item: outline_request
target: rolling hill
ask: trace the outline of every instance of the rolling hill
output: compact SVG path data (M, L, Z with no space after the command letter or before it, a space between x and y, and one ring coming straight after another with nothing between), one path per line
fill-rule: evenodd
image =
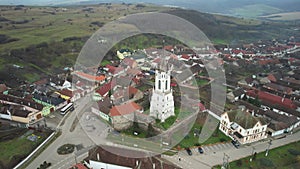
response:
M252 42L261 39L286 38L295 34L293 27L299 27L299 23L295 22L269 22L250 19L244 19L206 13L202 13L192 10L185 10L176 8L162 7L151 5L117 4L111 4L77 6L51 7L37 6L1 6L0 29L0 83L5 83L12 87L25 83L35 81L45 76L62 72L64 67L73 65L81 48L86 40L90 36L104 24L120 17L135 13L158 11L176 15L185 19L196 25L207 35L209 39L218 44L233 44L247 42ZM145 38L140 38L139 44L147 44Z

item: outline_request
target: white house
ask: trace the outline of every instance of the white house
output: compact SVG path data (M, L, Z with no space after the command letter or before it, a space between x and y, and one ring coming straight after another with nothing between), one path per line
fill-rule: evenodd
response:
M226 112L221 115L219 130L221 130L224 134L228 136L232 139L237 141L242 144L253 143L251 142L259 141L259 140L267 138L267 134L266 132L267 128L267 124L265 123L263 119L260 119L253 116L242 108L240 109L235 110L228 112Z

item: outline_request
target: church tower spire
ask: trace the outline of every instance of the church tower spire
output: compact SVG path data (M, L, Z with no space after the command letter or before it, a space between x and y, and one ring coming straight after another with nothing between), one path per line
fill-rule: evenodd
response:
M150 116L154 116L153 117L161 120L161 122L164 122L168 117L173 116L175 115L174 110L174 100L171 87L171 70L168 70L166 55L164 55L160 66L160 70L156 70L155 75L155 85L153 89L152 94L150 105Z

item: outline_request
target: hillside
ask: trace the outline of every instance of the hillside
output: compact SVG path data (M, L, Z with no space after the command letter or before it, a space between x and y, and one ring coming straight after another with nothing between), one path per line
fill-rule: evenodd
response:
M190 10L185 10L174 8L147 5L111 4L107 4L83 6L55 7L37 7L15 6L1 6L0 27L0 83L5 83L10 87L29 82L33 82L45 76L62 72L64 67L73 65L81 48L86 40L90 36L104 24L120 17L135 13L157 11L170 13L186 19L198 26L214 43L223 44L233 44L248 41L254 41L261 39L286 38L291 35L294 35L293 28L300 26L294 21L292 26L289 22L266 22L236 18L218 15L213 15ZM144 46L156 45L154 41L149 42L149 38L138 38L138 47ZM115 54L113 50L110 55Z
M295 36L297 32L294 31L294 28L299 28L300 23L294 22L272 22L262 21L250 19L237 18L226 16L213 14L202 13L192 10L186 10L178 9L176 10L168 11L168 13L181 17L189 21L194 24L202 30L213 42L217 43L219 42L229 44L235 43L250 42L256 41L260 39L275 39L273 38L281 39L285 39L290 36Z

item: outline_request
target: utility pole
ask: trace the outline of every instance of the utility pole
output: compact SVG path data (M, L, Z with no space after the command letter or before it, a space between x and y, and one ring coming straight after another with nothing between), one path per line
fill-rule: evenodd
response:
M229 167L229 159L230 157L226 154L224 153L223 161L223 165L222 165L221 169L228 169Z
M267 150L266 151L265 156L268 156L268 154L271 144L272 146L272 141L271 138L268 144Z
M253 156L255 148L253 147L252 146L252 151L250 160L248 161L252 162L253 158Z

